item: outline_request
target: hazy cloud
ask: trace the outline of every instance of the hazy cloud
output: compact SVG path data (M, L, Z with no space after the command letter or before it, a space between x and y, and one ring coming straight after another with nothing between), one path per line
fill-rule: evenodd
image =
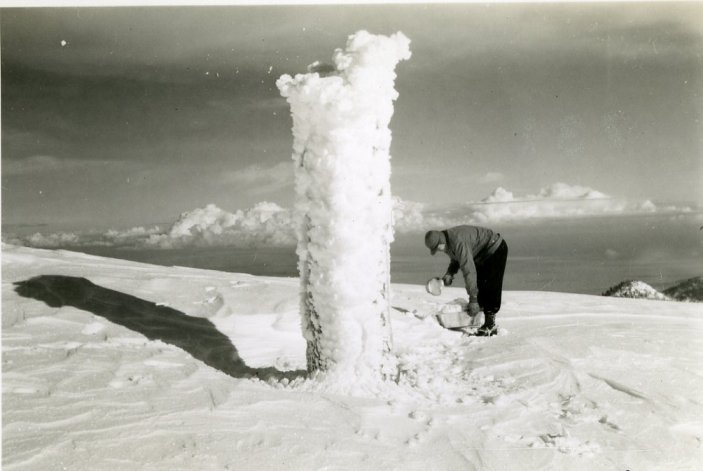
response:
M495 183L503 180L505 177L502 173L498 172L489 172L480 178L480 182L485 183Z
M620 258L620 254L618 251L608 248L610 249L606 249L605 253L605 257L609 259L616 259Z
M10 176L29 175L41 173L73 171L91 169L100 169L104 170L121 164L120 162L104 160L89 160L65 158L60 158L49 155L35 155L20 159L8 159L3 161L2 166L2 172L4 176Z
M263 193L274 190L280 189L281 187L293 184L293 165L292 161L283 161L272 166L252 165L236 171L226 172L221 176L222 183L244 185L251 187L251 191L255 193Z
M151 228L137 227L124 230L110 230L106 232L60 232L45 234L38 232L26 237L20 237L13 234L3 234L3 242L11 244L42 248L78 248L86 246L121 247L136 247L145 246L148 239L151 235L164 232L159 227L155 226Z

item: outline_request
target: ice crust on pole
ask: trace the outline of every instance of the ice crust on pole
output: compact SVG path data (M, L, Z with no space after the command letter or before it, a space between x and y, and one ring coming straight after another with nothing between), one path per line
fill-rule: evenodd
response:
M293 122L293 154L296 192L295 213L301 286L301 308L303 333L308 343L307 353L309 372L324 372L327 377L345 377L359 382L374 381L394 375L396 369L391 347L389 292L390 286L390 244L393 240L390 154L391 134L389 124L394 111L393 102L399 95L394 88L396 63L410 58L409 39L399 32L388 37L361 31L349 36L345 49L337 49L333 55L333 65L311 64L308 74L282 75L276 84L290 105Z

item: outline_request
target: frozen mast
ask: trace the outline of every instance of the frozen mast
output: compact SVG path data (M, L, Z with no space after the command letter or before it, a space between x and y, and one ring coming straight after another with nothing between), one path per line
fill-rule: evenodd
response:
M393 373L396 367L390 354L391 344L389 301L390 267L390 244L393 238L390 180L390 155L391 133L388 126L393 113L393 102L398 95L394 88L396 63L410 57L409 40L400 32L388 37L361 31L349 37L345 50L337 49L333 57L334 65L311 64L310 73L281 77L276 84L290 105L293 121L296 204L299 268L301 279L301 308L304 335L307 341L308 370L375 380Z

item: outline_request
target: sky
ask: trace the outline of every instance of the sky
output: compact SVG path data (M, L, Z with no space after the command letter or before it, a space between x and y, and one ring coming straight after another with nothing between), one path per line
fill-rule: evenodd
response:
M703 127L701 123L703 72L703 3L631 3L312 5L4 9L0 10L2 111L2 221L4 230L30 226L69 230L135 226L176 221L181 213L214 206L230 213L262 207L262 201L290 209L293 196L291 119L289 108L274 83L283 74L303 73L312 61L329 61L335 48L344 47L347 36L361 29L384 35L402 31L411 41L412 58L397 65L396 89L399 93L392 122L392 191L401 200L433 207L434 211L474 202L510 204L557 197L577 199L612 198L620 209L703 206Z

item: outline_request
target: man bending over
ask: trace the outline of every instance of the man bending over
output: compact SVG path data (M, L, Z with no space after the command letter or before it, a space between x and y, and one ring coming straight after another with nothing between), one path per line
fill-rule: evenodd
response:
M487 228L465 225L439 231L435 230L428 231L425 236L425 244L430 250L432 255L439 251L447 254L451 260L447 270L442 279L446 286L451 285L455 274L461 269L469 298L468 311L470 316L474 317L483 309L485 321L475 334L479 336L492 336L497 334L497 327L494 322L501 305L502 285L508 251L508 246L499 233Z

